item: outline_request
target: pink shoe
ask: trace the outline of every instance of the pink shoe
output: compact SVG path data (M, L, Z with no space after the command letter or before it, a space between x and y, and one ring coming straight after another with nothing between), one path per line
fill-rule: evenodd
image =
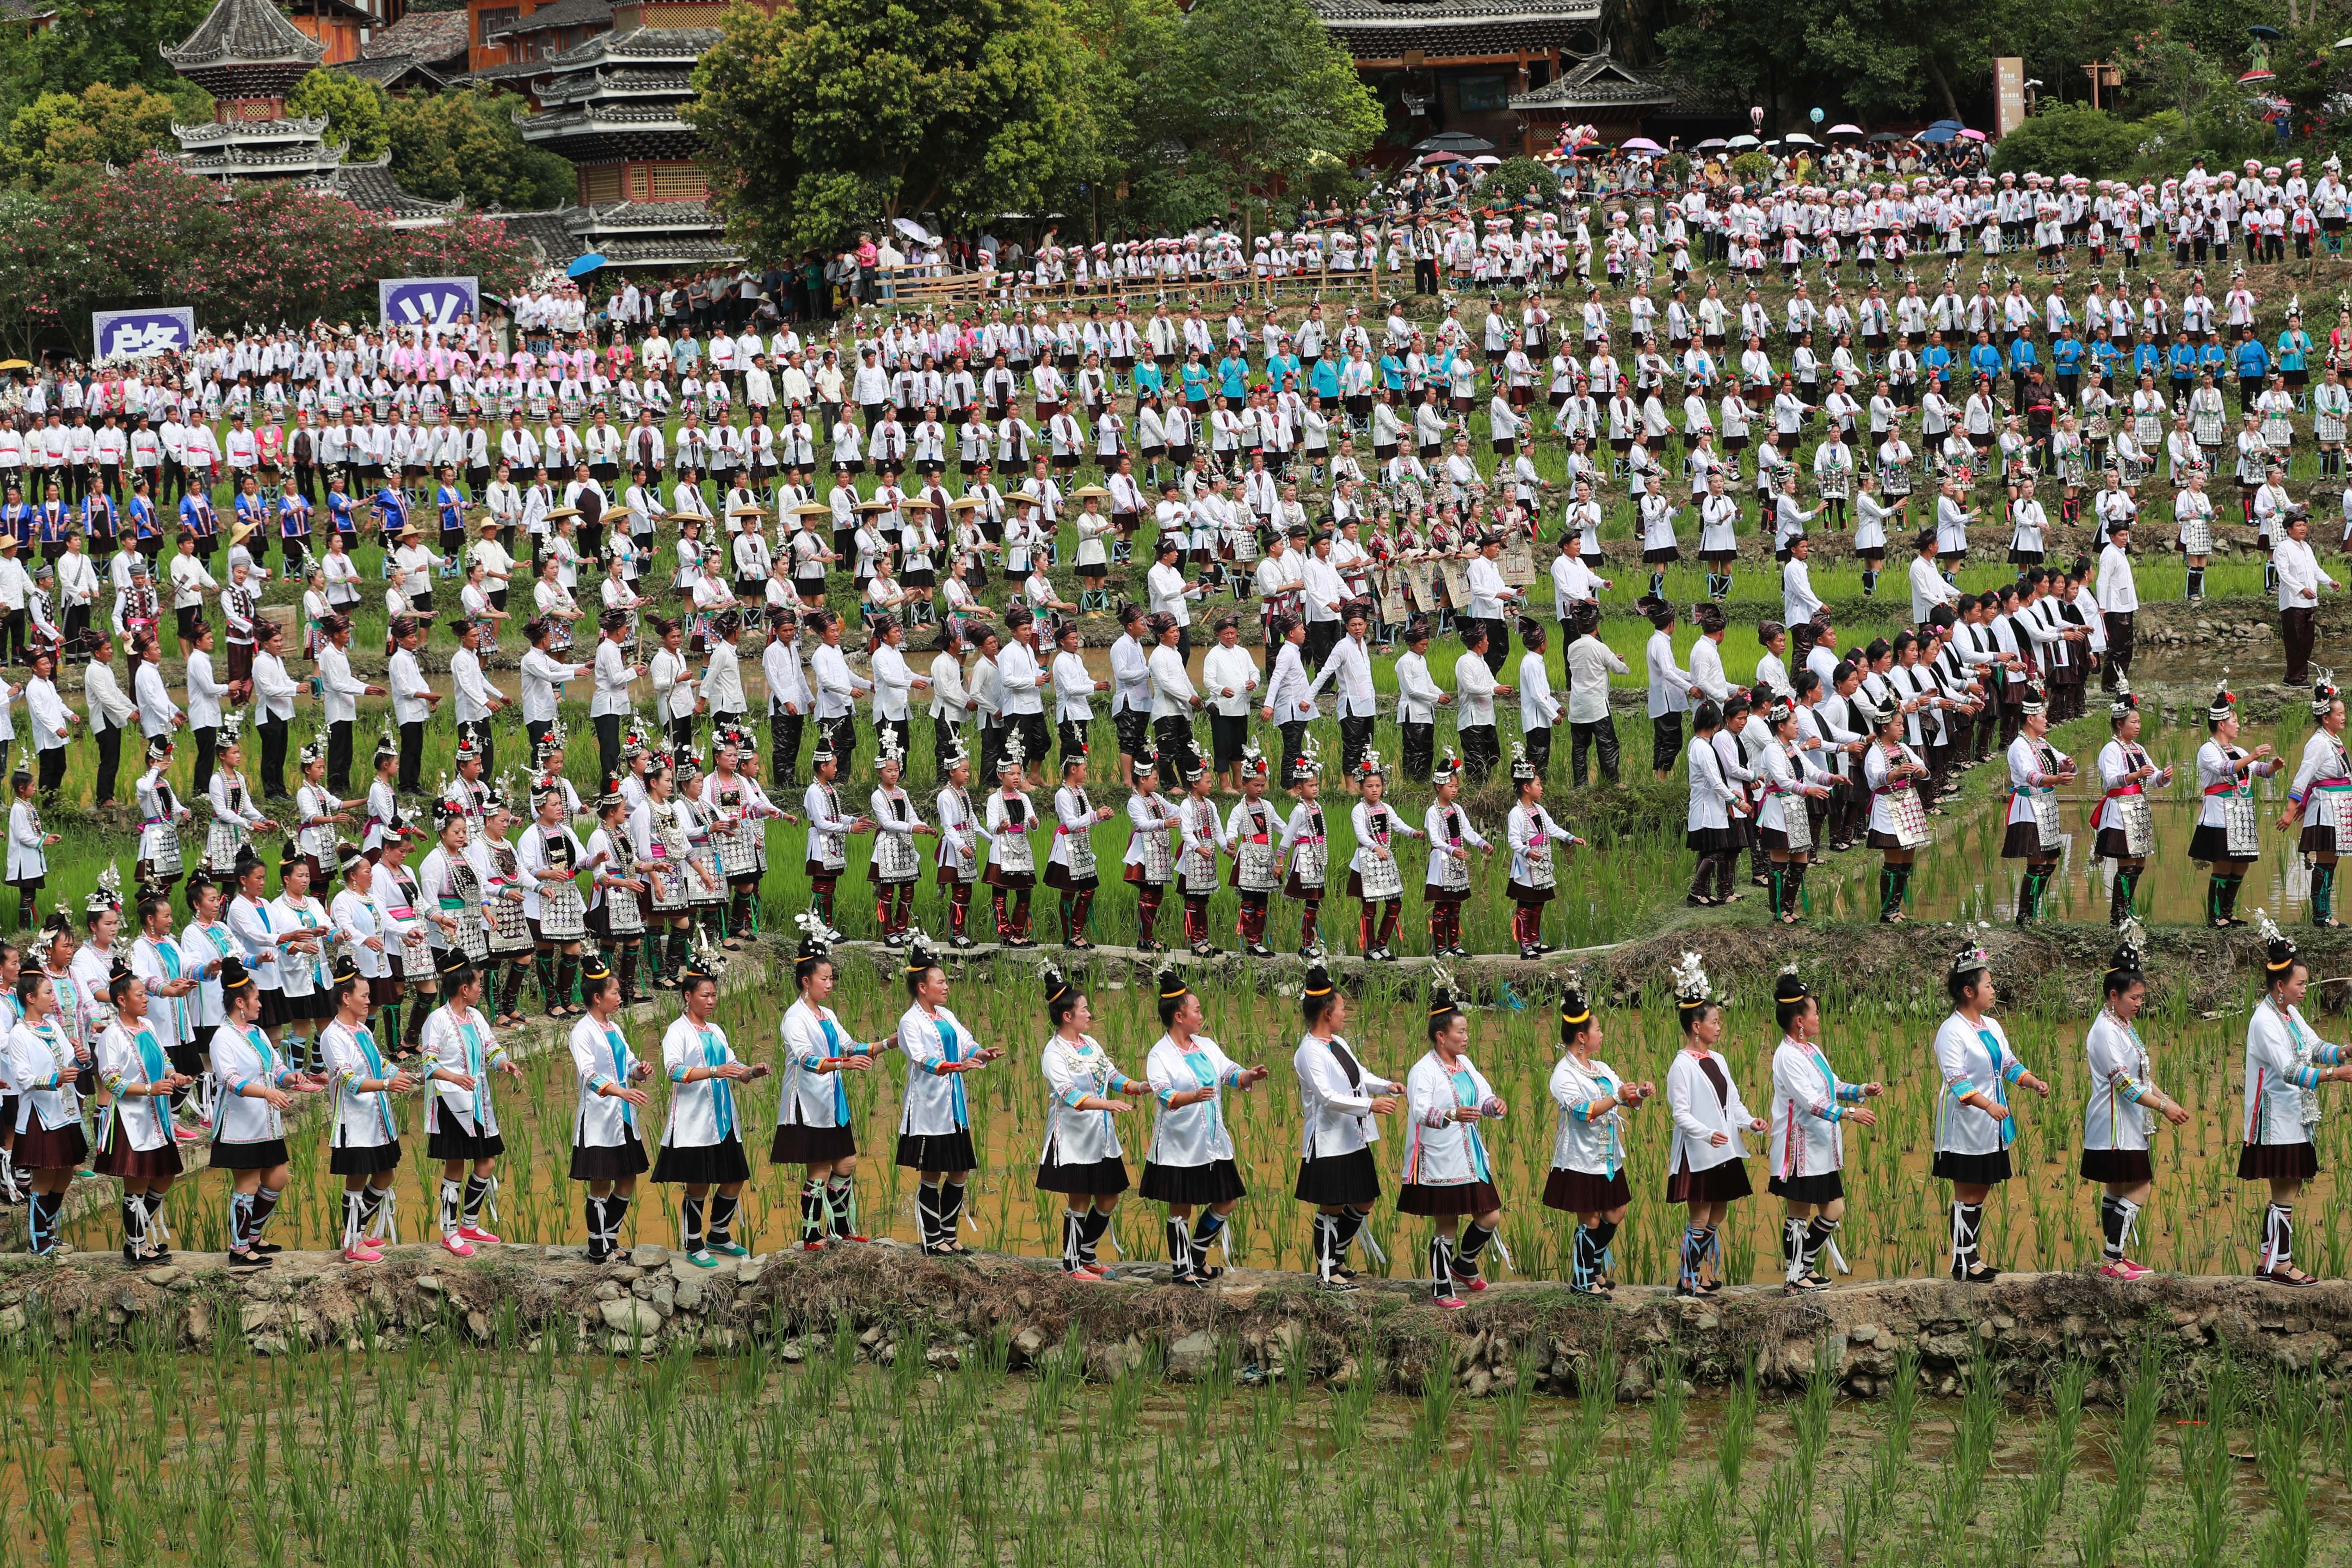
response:
M2097 1272L2101 1278L2126 1282L2140 1279L2154 1272L2152 1268L2133 1262L2127 1259L2118 1259L2105 1262Z
M1452 1295L1435 1299L1433 1304L1441 1310L1453 1310L1465 1309L1467 1305L1460 1297Z
M207 1127L196 1124L182 1124L175 1129L176 1142L183 1144L201 1143L209 1141L210 1133Z
M466 1242L463 1231L444 1235L440 1244L450 1253L458 1257L471 1257L475 1249Z
M1456 1279L1456 1285L1474 1293L1483 1292L1489 1288L1489 1282L1480 1277L1474 1277L1466 1280Z
M465 1240L476 1244L503 1245L500 1237L478 1225L463 1226L457 1234Z
M382 1260L382 1254L373 1248L371 1244L363 1241L343 1250L341 1254L342 1259L348 1263L356 1264L374 1263Z

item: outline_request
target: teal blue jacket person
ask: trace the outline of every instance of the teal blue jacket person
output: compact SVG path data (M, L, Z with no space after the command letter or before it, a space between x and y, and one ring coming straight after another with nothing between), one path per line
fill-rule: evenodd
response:
M2242 385L2242 396L2248 396L2266 380L2270 368L2270 355L2261 341L2249 332L2232 350L2233 367Z
M2276 343L2276 366L2283 373L2294 374L2305 372L2313 345L2312 338L2299 325L2292 322L2281 332Z

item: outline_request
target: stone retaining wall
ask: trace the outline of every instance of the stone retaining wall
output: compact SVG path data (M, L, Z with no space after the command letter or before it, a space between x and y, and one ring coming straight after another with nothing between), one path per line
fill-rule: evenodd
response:
M436 1336L456 1342L540 1342L605 1353L723 1352L761 1339L797 1361L846 1322L866 1359L887 1363L911 1343L947 1365L999 1340L1014 1368L1069 1353L1098 1380L1135 1365L1186 1381L1229 1363L1244 1384L1285 1374L1300 1357L1307 1376L1343 1384L1367 1374L1404 1394L1448 1373L1481 1395L1533 1376L1540 1392L1566 1395L1611 1365L1621 1399L1642 1399L1663 1375L1720 1386L1753 1358L1767 1387L1793 1389L1820 1363L1857 1397L1883 1393L1910 1346L1927 1390L1945 1394L1986 1356L2011 1387L2031 1390L2063 1360L2094 1363L2093 1397L2114 1397L2148 1336L2161 1340L2171 1389L2186 1394L2223 1352L2247 1366L2313 1372L2332 1384L2352 1376L2352 1282L2297 1291L2238 1279L2158 1275L2125 1287L2084 1273L2007 1275L1989 1287L1916 1279L1857 1284L1792 1300L1773 1286L1738 1287L1705 1302L1633 1288L1605 1302L1545 1284L1499 1284L1460 1312L1441 1312L1405 1282L1373 1282L1356 1295L1330 1296L1297 1275L1239 1270L1206 1292L1168 1287L1162 1266L1127 1265L1103 1284L1071 1283L1045 1261L984 1253L957 1260L926 1259L902 1245L881 1243L810 1257L787 1252L700 1268L650 1244L600 1268L573 1247L495 1247L464 1262L422 1246L395 1249L382 1264L353 1269L327 1253L286 1253L267 1272L229 1273L219 1255L184 1255L163 1267L131 1272L110 1257L75 1254L49 1266L13 1258L0 1275L0 1335L116 1342L154 1333L193 1351L234 1335L257 1354Z

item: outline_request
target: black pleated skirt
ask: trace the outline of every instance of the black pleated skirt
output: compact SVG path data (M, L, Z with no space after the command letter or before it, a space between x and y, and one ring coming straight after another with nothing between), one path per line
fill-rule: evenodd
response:
M402 1151L397 1138L376 1146L351 1146L337 1144L330 1149L330 1173L340 1176L372 1175L397 1169L402 1162Z
M1962 1184L1994 1185L2009 1179L2012 1173L2011 1157L2006 1150L1987 1153L1969 1153L1939 1150L1935 1153L1931 1172L1934 1178Z
M1040 1163L1034 1183L1037 1190L1074 1196L1094 1196L1115 1195L1126 1192L1131 1184L1127 1168L1121 1157L1110 1156L1092 1163L1073 1164L1049 1161Z
M857 1152L854 1131L847 1126L816 1127L797 1123L785 1123L776 1126L771 1145L771 1164L796 1164L824 1163L854 1156Z
M921 1172L969 1172L979 1165L969 1130L960 1129L952 1133L933 1135L901 1133L898 1139L895 1164Z
M568 1177L572 1181L608 1182L646 1173L649 1164L642 1137L633 1136L625 1142L615 1145L587 1145L574 1142Z
M1379 1198L1381 1187L1377 1163L1370 1146L1348 1153L1302 1160L1294 1192L1295 1199L1320 1206L1369 1206Z
M234 1171L268 1170L291 1163L287 1142L282 1138L242 1142L216 1142L211 1147L209 1163L211 1168Z
M652 1173L656 1183L721 1185L748 1181L751 1171L740 1136L731 1131L719 1142L704 1145L681 1146L663 1145Z
M481 1134L466 1131L451 1116L428 1135L426 1153L429 1159L440 1161L467 1161L497 1158L505 1152L502 1135L496 1133Z
M2207 863L2241 858L2229 853L2226 827L2213 825L2200 825L2194 831L2189 846L2189 856L2191 860Z
M99 1173L121 1178L152 1179L175 1176L183 1173L184 1165L175 1140L167 1140L163 1145L154 1150L142 1151L131 1148L128 1139L118 1131L112 1144L98 1152L89 1168Z
M1844 1194L1841 1172L1834 1171L1808 1176L1782 1177L1775 1176L1768 1179L1768 1192L1789 1202L1815 1205L1843 1200Z
M2147 1150L2104 1149L2085 1149L2082 1152L2079 1173L2083 1179L2093 1182L2134 1184L2151 1181L2153 1174L2151 1160Z
M1202 1165L1170 1165L1146 1161L1138 1194L1146 1200L1171 1204L1200 1205L1231 1202L1244 1196L1247 1192L1233 1160L1222 1159Z

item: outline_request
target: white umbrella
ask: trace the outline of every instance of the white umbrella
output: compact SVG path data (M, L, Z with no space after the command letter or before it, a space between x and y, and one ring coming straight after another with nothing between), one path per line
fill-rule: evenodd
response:
M1802 132L1791 132L1780 140L1789 143L1813 145L1817 144L1811 136Z
M936 237L925 231L919 224L906 217L898 217L893 221L897 231L919 244L928 246L939 243Z
M1743 134L1730 139L1725 145L1731 148L1756 148L1762 144L1756 136L1747 134Z
M1482 154L1469 160L1474 165L1488 167L1499 167L1504 160L1490 154Z

